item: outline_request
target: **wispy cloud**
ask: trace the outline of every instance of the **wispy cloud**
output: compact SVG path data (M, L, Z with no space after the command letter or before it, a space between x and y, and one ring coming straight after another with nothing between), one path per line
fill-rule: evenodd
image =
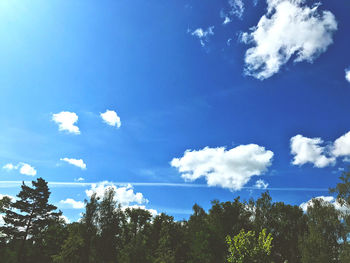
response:
M228 7L226 8L221 10L220 13L220 17L224 19L224 20L223 24L225 25L231 22L232 22L232 17L236 17L240 19L242 19L244 12L245 8L244 6L244 2L241 0L229 0L227 1Z
M26 163L21 162L16 165L9 163L3 166L3 170L4 169L8 171L15 170L19 170L19 173L24 175L35 176L37 173L36 169L32 166Z
M83 159L66 158L61 158L60 160L75 166L81 168L83 170L87 169L86 168L86 165L83 160Z
M74 181L79 182L81 182L85 180L83 177L78 177L80 178L74 179Z
M191 33L192 36L196 36L200 41L201 46L203 47L205 46L208 41L209 43L209 37L213 35L214 35L214 26L211 26L204 30L202 28L198 28Z
M267 188L269 184L264 181L265 180L260 179L258 180L257 180L254 186L259 189L267 189Z
M113 184L117 186L125 186L129 185L133 186L154 187L173 187L178 188L176 187L183 188L210 188L216 186L209 186L206 184L177 183L151 182L107 182ZM48 182L49 187L54 188L74 187L83 188L90 187L93 185L97 185L105 182L58 182ZM327 192L330 190L327 188L321 188L299 187L267 187L266 190L275 191L302 191L319 192L319 191L323 192ZM0 181L0 188L18 188L22 183L22 181ZM242 190L262 190L254 186L249 187L242 187ZM23 181L27 184L31 184L31 181Z

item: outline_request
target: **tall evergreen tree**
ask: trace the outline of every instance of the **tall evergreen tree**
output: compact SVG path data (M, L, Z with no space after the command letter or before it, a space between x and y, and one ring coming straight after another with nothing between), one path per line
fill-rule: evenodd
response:
M54 212L57 208L57 207L48 203L50 192L46 181L42 178L38 178L37 181L32 181L32 188L22 183L21 190L17 196L17 201L11 202L10 207L6 209L4 219L5 225L1 228L7 237L19 241L19 245L17 259L20 263L25 261L25 245L27 240L29 240L33 243L40 244L42 232L53 222L57 222L62 212Z

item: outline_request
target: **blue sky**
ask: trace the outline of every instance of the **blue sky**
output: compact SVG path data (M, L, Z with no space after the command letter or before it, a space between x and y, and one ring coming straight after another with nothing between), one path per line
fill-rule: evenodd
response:
M342 169L348 168L350 156L350 84L345 74L350 65L349 45L350 3L345 0L325 0L318 6L316 1L262 0L255 2L250 0L132 1L35 1L0 1L0 90L0 193L14 195L19 192L18 182L32 180L40 176L51 183L52 201L72 220L77 220L83 210L80 202L87 198L90 190L101 190L109 185L118 190L120 200L127 206L138 205L172 215L177 219L187 218L195 202L208 210L211 200L233 200L237 195L244 199L257 198L266 186L275 200L299 205L313 197L329 195L327 189L335 185ZM60 129L54 114L68 113L62 117L66 129ZM108 110L115 112L104 120L101 115Z

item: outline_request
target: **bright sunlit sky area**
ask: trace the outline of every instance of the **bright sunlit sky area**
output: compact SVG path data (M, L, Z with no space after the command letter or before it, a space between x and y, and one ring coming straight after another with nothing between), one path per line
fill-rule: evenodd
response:
M299 205L314 197L330 195L328 189L335 186L341 173L347 170L350 163L350 33L350 2L346 0L307 1L303 0L112 0L95 1L91 0L13 0L0 3L0 194L14 196L19 192L22 181L29 183L39 177L48 181L51 192L50 202L58 207L70 221L78 220L84 210L84 202L95 190L100 196L107 187L114 187L118 202L124 207L143 207L154 214L164 212L179 220L188 218L195 202L208 211L212 200L231 201L238 196L243 200L255 199L268 189L274 200Z

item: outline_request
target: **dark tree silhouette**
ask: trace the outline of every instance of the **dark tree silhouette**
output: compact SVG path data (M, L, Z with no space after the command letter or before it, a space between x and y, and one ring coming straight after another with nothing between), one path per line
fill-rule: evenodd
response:
M32 188L22 183L21 190L17 196L17 200L11 203L7 209L5 209L5 214L4 219L5 225L1 229L6 236L15 240L19 240L20 244L18 249L17 260L19 262L25 262L25 245L27 240L34 242L39 243L42 238L42 234L47 227L54 222L59 220L60 212L54 212L57 208L57 207L48 203L50 192L46 181L40 177L36 181L32 181Z

